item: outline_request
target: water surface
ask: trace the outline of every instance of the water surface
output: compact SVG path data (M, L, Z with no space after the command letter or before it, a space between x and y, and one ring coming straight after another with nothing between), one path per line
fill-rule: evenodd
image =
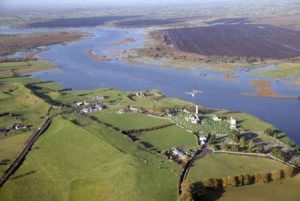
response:
M84 89L109 88L114 88L122 90L142 90L155 88L159 89L169 97L177 97L197 103L207 107L222 108L249 113L275 125L279 129L287 133L296 143L300 144L300 100L294 99L280 99L256 97L241 95L245 92L256 92L249 83L255 79L266 79L265 77L253 75L242 68L237 70L235 73L240 78L234 81L223 81L224 73L216 72L210 69L192 70L180 70L173 68L162 68L146 65L135 65L125 63L119 60L107 61L96 61L85 55L88 50L92 49L98 54L105 54L109 55L116 50L126 50L132 48L141 46L143 43L143 29L126 29L88 28L90 29L79 29L94 34L94 36L83 40L70 43L67 45L53 45L48 50L38 54L39 58L48 60L58 65L59 70L50 70L34 73L33 76L44 80L52 80L58 82L63 88ZM287 84L282 81L276 81L270 80L273 88L276 92L282 95L289 95L300 96L300 89ZM121 44L112 46L110 45L127 37L133 37L137 41L126 46ZM194 89L200 90L205 93L195 97L188 96L185 92L193 90Z

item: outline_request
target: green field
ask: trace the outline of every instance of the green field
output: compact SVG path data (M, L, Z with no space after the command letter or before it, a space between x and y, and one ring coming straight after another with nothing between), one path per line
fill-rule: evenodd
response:
M163 129L155 130L150 132L146 132L139 135L137 136L143 141L148 142L154 146L157 150L161 151L165 151L173 147L180 147L194 149L197 147L197 141L195 137L193 134L188 132L181 128L177 126L171 126L173 127L168 127Z
M220 178L230 176L236 176L242 174L254 174L258 172L266 172L279 169L287 167L281 163L269 159L254 157L242 156L226 154L211 154L198 159L194 163L189 173L188 178L192 183L197 182L212 178Z
M31 132L25 132L27 133L18 134L10 136L4 137L0 137L0 160L8 160L13 161L21 151L22 149L25 145L29 136L31 135ZM0 176L6 170L7 166L8 165L0 165Z
M272 78L277 79L281 79L294 78L291 82L297 86L300 86L300 63L278 63L275 68L270 69L266 69L256 70L253 72L256 74L263 75Z
M27 133L18 134L10 136L0 138L0 159L8 159L12 160L18 155L21 150L25 145L28 138L31 134L31 132L25 132Z
M54 121L49 129L37 142L21 167L0 190L0 200L6 201L13 200L84 200L177 200L177 187L178 167L172 163L156 157L146 152L140 150L131 143L130 140L108 128L102 127L97 124L92 124L85 128L79 127L67 120L58 117ZM119 145L111 144L110 141Z
M263 184L259 185L259 184L247 186L227 188L221 196L219 200L222 201L227 201L240 200L251 201L265 201L269 200L276 201L298 201L300 197L300 175L279 181L275 181L267 184Z
M2 77L6 77L17 76L26 74L37 71L42 70L53 68L53 65L45 61L43 61L39 61L18 62L6 62L0 63L0 78Z
M0 128L9 127L16 123L23 124L27 126L31 126L30 130L22 131L11 131L8 136L4 136L0 137L0 160L8 160L13 161L20 152L25 145L28 138L31 134L33 130L38 128L42 124L43 120L47 115L50 107L45 101L31 93L22 83L8 82L8 83L0 84L0 114L2 114L0 117ZM4 165L0 165L0 174L3 173L6 167Z
M12 123L22 123L28 125L32 125L36 128L41 124L42 120L47 114L50 107L45 101L38 97L32 94L32 92L23 85L19 83L7 83L5 84L1 84L0 93L0 105L1 103L0 113L9 113L14 115L6 116L0 116L0 126L7 126Z
M92 115L96 117L101 121L105 123L110 124L121 129L132 129L145 128L149 128L167 124L168 124L172 123L168 120L151 117L143 114L129 112L121 114L117 114L117 113L113 111L108 110L106 111L96 112L92 114Z

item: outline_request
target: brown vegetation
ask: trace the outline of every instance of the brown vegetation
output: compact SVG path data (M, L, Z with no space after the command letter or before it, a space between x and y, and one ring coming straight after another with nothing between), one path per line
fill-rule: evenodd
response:
M192 195L192 186L189 180L184 180L182 184L181 183L181 187L182 191L181 194L179 198L180 201L191 201L193 200Z
M278 94L274 91L273 90L270 81L266 80L254 80L251 82L251 86L252 86L256 89L256 93L244 93L245 95L252 96L266 97L273 98L299 98L295 96L283 96Z
M94 60L99 61L110 61L111 59L105 55L97 55L92 51L94 50L88 50L86 53L88 56Z
M34 48L42 46L44 46L61 43L66 42L68 42L79 39L82 37L82 33L64 32L53 32L51 33L38 33L34 34L18 35L0 35L0 56L8 55L20 50L25 50Z
M225 188L233 186L237 187L238 186L267 183L274 181L280 180L288 177L292 177L296 175L297 174L297 170L291 167L286 167L285 169L275 170L271 172L260 172L253 175L245 174L238 175L236 176L232 176L220 178L213 178L206 180L202 182L203 186L210 188Z

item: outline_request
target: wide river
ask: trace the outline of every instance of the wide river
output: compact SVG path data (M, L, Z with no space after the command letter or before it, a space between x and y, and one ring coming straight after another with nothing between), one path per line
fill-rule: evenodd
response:
M79 30L92 33L92 37L64 45L53 45L47 50L38 54L39 58L46 59L59 66L59 70L48 70L32 74L32 76L45 80L52 80L58 82L63 88L84 89L107 88L114 88L122 90L142 90L155 88L159 89L169 97L177 97L197 103L208 107L221 108L244 112L252 114L266 121L275 125L278 129L283 131L298 144L300 144L300 100L294 99L263 98L243 95L244 92L255 92L255 88L251 87L250 82L255 79L267 79L263 77L255 75L245 70L245 68L238 69L235 73L239 78L232 81L228 81L224 80L224 73L214 71L209 69L193 70L180 70L173 68L165 68L148 65L140 65L128 64L119 60L115 59L111 61L96 61L87 56L86 52L91 49L98 54L112 55L117 51L142 46L144 38L144 33L142 29L124 29L102 28L88 28ZM300 89L292 86L283 81L271 81L272 87L278 94L300 96ZM128 44L121 44L116 42L128 37L136 39L136 42ZM194 89L203 91L203 93L194 97L189 96L185 93ZM0 30L0 33L7 32L8 29ZM29 32L34 31L41 31L39 30L29 30Z

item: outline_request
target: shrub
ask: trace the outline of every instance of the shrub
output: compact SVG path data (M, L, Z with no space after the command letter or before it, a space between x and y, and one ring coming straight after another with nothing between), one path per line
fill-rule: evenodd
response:
M190 201L194 200L192 198L192 188L191 184L189 180L184 180L182 184L181 185L181 189L182 191L180 197L180 201Z
M271 136L273 136L273 134L274 134L272 129L270 128L268 128L264 130L264 134Z
M285 158L283 153L281 149L282 148L277 147L273 147L271 151L271 152L273 156L278 158L282 160L286 159Z
M280 180L284 178L284 172L281 168L281 170L275 170L271 172L271 176L273 181Z

